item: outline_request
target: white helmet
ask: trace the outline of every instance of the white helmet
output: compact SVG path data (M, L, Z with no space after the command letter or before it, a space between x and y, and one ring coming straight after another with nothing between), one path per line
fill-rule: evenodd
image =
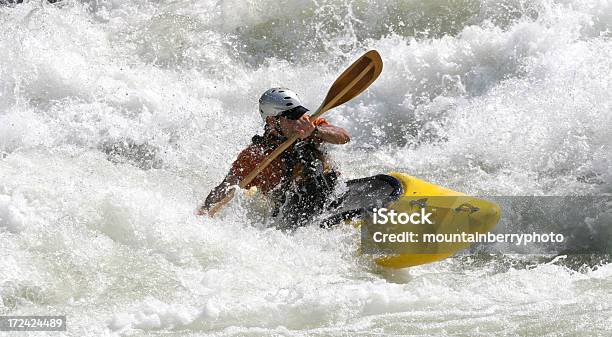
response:
M271 88L262 95L259 100L259 109L262 119L265 121L268 116L277 116L281 115L285 112L299 107L303 108L300 109L302 114L308 110L302 107L301 101L296 93L289 89L285 88Z

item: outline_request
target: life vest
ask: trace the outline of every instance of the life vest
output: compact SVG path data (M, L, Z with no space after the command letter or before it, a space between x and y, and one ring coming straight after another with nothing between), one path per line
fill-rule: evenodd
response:
M251 181L245 188L257 187L262 193L267 194L275 189L285 189L290 188L289 184L304 184L309 183L328 175L337 175L326 154L320 148L321 142L311 137L305 140L299 141L285 151ZM251 172L279 146L288 138L273 133L268 130L261 136L257 135L252 138L252 143L239 154L230 171L231 174L242 180ZM318 119L314 124L323 125L327 123L324 119Z
M267 173L274 175L282 175L280 181L272 189L282 186L283 190L293 187L316 184L315 185L325 184L324 185L334 184L338 174L329 159L325 152L321 150L319 142L312 138L308 138L297 142L291 147L282 153L277 159L282 165L282 173L279 172L280 167ZM262 153L269 154L287 139L284 137L275 137L270 135L262 136L257 135L252 138L252 143L264 149ZM274 181L279 178L273 177Z

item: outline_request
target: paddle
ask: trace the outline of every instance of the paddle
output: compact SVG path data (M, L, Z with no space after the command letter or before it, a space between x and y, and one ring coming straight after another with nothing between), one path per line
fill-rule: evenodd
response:
M336 80L330 88L324 100L315 113L311 115L311 119L316 119L329 110L340 105L345 103L358 95L366 89L377 79L381 72L383 65L382 60L379 54L376 50L370 50L348 67ZM237 185L241 188L244 188L275 159L295 142L299 137L294 135L277 148L248 175ZM224 199L220 201L209 210L208 214L212 216L227 203L233 198L234 190L231 190Z

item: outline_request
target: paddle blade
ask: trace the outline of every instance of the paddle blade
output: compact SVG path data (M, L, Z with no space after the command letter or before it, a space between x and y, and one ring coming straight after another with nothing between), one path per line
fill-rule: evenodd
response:
M338 77L331 87L322 105L321 105L323 112L345 103L358 95L371 85L378 77L382 71L383 65L380 55L376 50L370 50L357 60Z

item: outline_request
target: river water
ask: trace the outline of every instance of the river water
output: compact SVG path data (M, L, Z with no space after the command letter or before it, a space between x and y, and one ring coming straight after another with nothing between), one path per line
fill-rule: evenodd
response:
M85 336L144 335L187 336L612 336L612 264L580 265L522 257L464 256L401 271L381 270L358 251L358 232L346 227L327 230L307 227L290 234L271 229L250 213L249 198L241 195L215 219L195 217L193 210L222 178L237 154L262 127L256 100L269 86L287 86L299 93L308 107L316 108L337 75L366 49L378 49L386 66L380 78L362 96L328 113L328 120L351 131L352 143L329 148L345 180L398 170L465 193L491 195L603 195L612 191L612 1L608 0L287 0L63 1L54 4L27 0L23 3L0 8L0 315L68 314L68 332L47 335Z

